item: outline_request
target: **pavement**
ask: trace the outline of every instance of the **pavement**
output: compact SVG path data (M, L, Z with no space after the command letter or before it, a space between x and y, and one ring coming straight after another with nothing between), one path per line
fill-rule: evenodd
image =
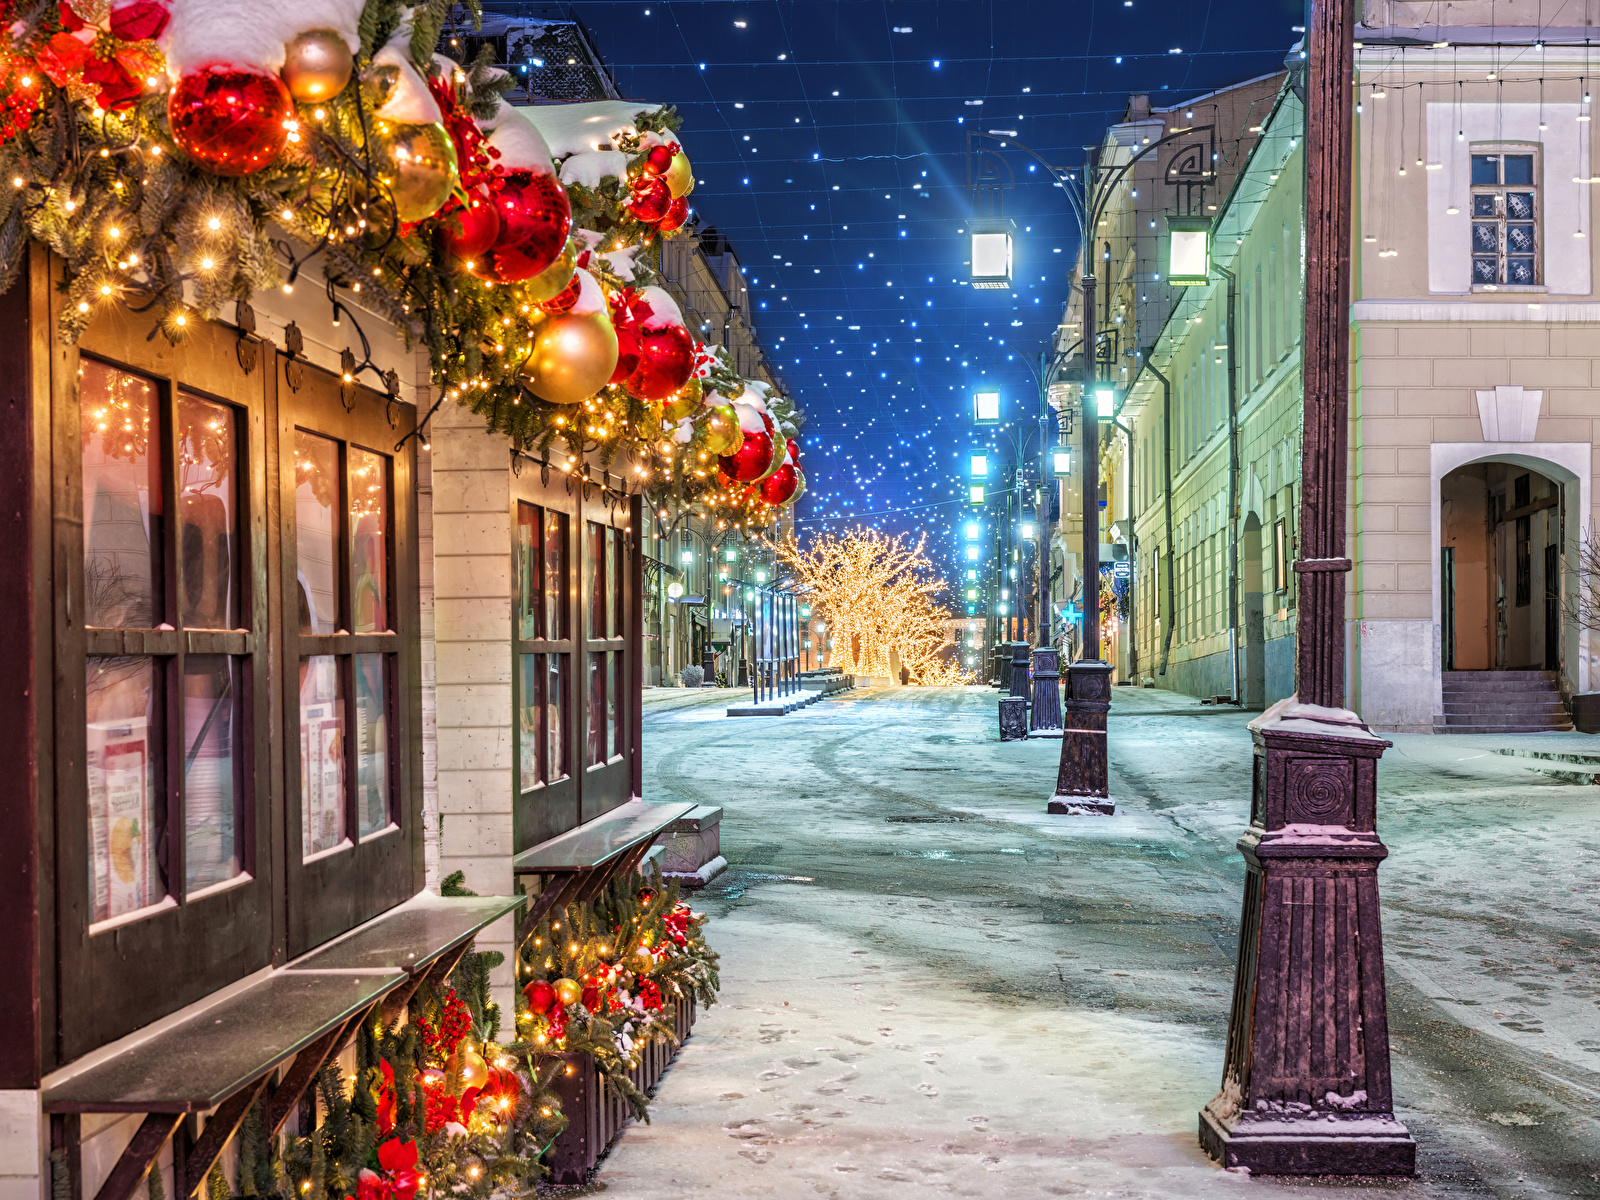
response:
M1600 1197L1600 834L1594 825L1600 789L1539 770L1553 764L1497 751L1600 747L1579 734L1493 738L1396 735L1380 766L1380 831L1392 854L1381 870L1397 1114L1418 1141L1418 1179L1362 1182L1250 1178L1218 1169L1196 1145L1196 1113L1220 1082L1244 870L1235 845L1248 810L1251 715L1155 690L1116 689L1110 732L1114 817L1048 817L1060 742L998 742L992 689L861 689L780 719L726 719L726 692L646 691L644 796L723 805L722 850L731 867L697 898L722 961L723 1000L701 1018L660 1088L649 1124L628 1127L591 1185L620 1200L690 1197L1112 1196L1127 1197L1302 1196L1351 1187L1411 1197Z

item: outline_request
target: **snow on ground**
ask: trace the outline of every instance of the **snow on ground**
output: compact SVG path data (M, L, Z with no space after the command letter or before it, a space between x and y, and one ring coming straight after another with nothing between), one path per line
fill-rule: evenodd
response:
M851 693L780 719L725 719L730 693L646 692L645 796L722 804L722 851L733 866L695 902L714 916L708 936L723 956L724 1002L706 1012L661 1086L651 1125L630 1126L597 1175L608 1195L666 1200L681 1196L1058 1196L1197 1197L1324 1192L1319 1181L1251 1180L1217 1170L1195 1144L1196 1113L1220 1079L1243 868L1234 846L1248 807L1249 717L1166 693L1117 689L1111 740L1115 818L1046 816L1059 742L998 743L992 690L892 688ZM1409 1197L1600 1196L1600 907L1596 903L1596 788L1562 782L1475 739L1398 735L1380 770L1380 829L1393 854L1382 870L1398 1114L1419 1141L1420 1180L1363 1185Z

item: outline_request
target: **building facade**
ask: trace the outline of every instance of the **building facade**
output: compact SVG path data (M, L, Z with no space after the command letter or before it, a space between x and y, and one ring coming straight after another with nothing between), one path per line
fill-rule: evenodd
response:
M1511 722L1512 714L1466 719L1452 700L1500 671L1506 684L1568 695L1590 688L1590 636L1575 617L1581 562L1592 525L1596 392L1592 134L1586 81L1594 66L1581 31L1515 23L1486 3L1451 6L1448 25L1434 25L1431 6L1397 0L1369 3L1357 33L1358 98L1352 304L1347 698L1375 729L1414 732ZM1280 88L1240 176L1214 218L1211 282L1186 289L1136 363L1103 456L1113 520L1132 537L1133 605L1116 631L1119 677L1261 707L1293 692L1301 388L1301 111L1293 87Z

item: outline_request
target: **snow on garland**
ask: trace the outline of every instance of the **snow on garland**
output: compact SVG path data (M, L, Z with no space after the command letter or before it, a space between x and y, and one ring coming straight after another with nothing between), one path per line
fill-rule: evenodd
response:
M14 282L28 241L43 243L66 262L62 338L75 341L103 304L150 313L158 330L176 344L196 320L224 315L262 289L293 289L311 269L428 348L435 385L536 456L558 444L573 460L595 451L605 467L626 449L653 505L695 506L728 524L761 524L803 489L793 437L801 418L784 398L762 392L760 429L738 419L752 391L724 351L697 343L654 280L660 240L682 227L694 181L672 108L623 101L517 109L500 99L512 82L486 51L466 66L435 52L453 5L435 0L410 8L391 0L38 0L8 7L12 22L0 35L0 181L0 286Z

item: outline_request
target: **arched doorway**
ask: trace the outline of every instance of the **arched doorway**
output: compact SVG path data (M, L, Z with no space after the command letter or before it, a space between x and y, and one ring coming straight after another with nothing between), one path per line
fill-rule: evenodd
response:
M1261 532L1260 519L1251 511L1245 519L1241 546L1243 594L1244 653L1243 690L1244 707L1249 710L1260 710L1266 707L1266 679Z
M1439 480L1438 616L1440 687L1436 728L1449 732L1503 732L1571 728L1561 693L1576 690L1576 651L1564 603L1572 562L1569 510L1577 510L1572 484L1555 465L1510 455L1466 463L1443 474Z

